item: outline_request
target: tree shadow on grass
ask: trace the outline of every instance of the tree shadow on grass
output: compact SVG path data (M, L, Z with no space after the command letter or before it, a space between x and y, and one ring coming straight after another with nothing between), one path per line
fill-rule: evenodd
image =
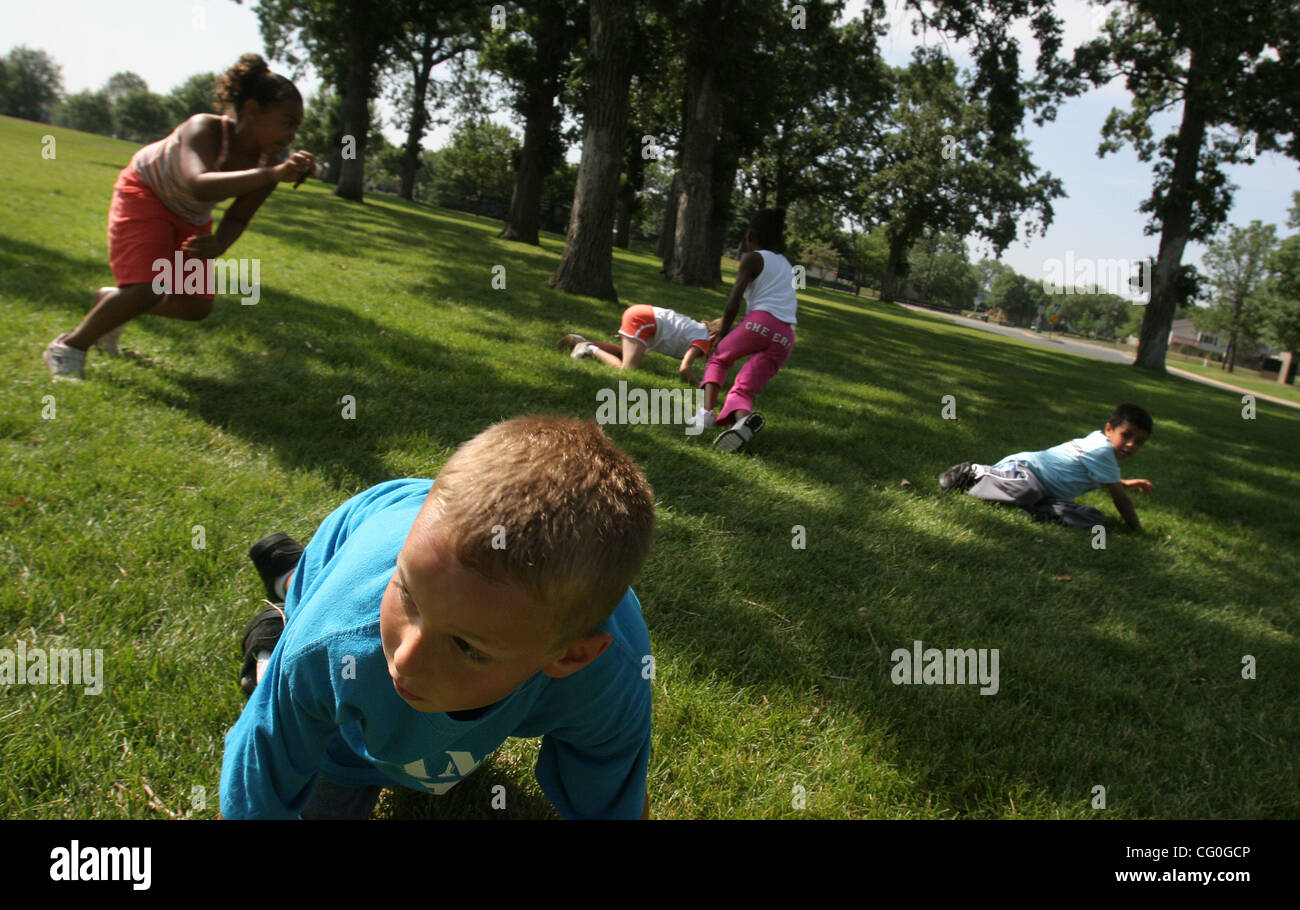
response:
M1163 412L1231 437L1234 418L1197 387L1111 365L1028 351L1008 388L1006 354L989 348L1001 342L944 338L928 358L974 376L975 401L957 393L967 419L958 427L939 419L938 384L914 377L895 357L858 365L846 350L861 342L848 333L815 347L817 371L781 372L770 387L769 427L755 440L752 459L718 457L703 443L679 444L658 427L617 428L618 438L646 466L671 524L685 521L692 531L663 534L640 589L657 650L701 677L718 676L722 687L840 703L860 717L864 732L891 737L895 760L947 807L988 814L987 792L1042 791L1064 808L1086 806L1095 782L1130 781L1125 810L1134 815L1281 815L1296 808L1285 772L1293 750L1266 745L1293 740L1296 724L1294 681L1284 673L1254 697L1238 672L1240 655L1265 653L1281 667L1297 666L1297 648L1258 623L1295 633L1296 617L1275 599L1297 583L1295 562L1260 566L1243 579L1188 570L1159 536L1120 533L1112 515L1110 548L1094 550L1087 532L1031 523L1020 513L961 497L936 498L933 476L953 462L1055 444L1103 424L1118 396L1141 399L1158 416ZM999 647L1006 676L997 697L970 697L958 688L893 686L889 652L917 640L936 647ZM1159 482L1160 470L1193 475L1205 461L1203 446L1171 427L1145 474ZM1243 510L1294 500L1294 480L1264 464L1231 473L1258 490L1240 500ZM896 393L906 402L878 408L814 391L818 378L846 375ZM1242 758L1244 729L1265 737L1244 747L1255 772L1201 787L1205 767L1234 767ZM1280 452L1294 425L1290 417L1260 430L1259 449ZM690 558L698 539L724 534L725 565ZM1174 489L1159 507L1182 512L1197 501L1196 489ZM895 335L915 336L919 329L891 327L882 343L897 351ZM806 552L790 546L796 525L809 535ZM678 567L690 564L689 587L672 581ZM658 748L685 748L665 729ZM820 342L825 335L815 321L806 337ZM1228 611L1223 622L1212 619L1219 603ZM1018 741L1057 745L1015 749ZM979 755L980 775L964 768ZM1253 621L1253 603L1270 605Z

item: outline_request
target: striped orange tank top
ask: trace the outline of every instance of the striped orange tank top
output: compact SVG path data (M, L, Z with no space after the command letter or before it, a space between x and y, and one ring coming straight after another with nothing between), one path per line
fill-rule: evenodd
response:
M165 206L185 221L198 225L204 224L211 220L211 212L219 200L201 201L191 194L181 169L182 123L167 137L138 150L132 159L131 166L140 179L154 192ZM214 169L222 170L228 154L231 118L222 115L222 141L220 153ZM259 159L258 166L264 166L266 155Z

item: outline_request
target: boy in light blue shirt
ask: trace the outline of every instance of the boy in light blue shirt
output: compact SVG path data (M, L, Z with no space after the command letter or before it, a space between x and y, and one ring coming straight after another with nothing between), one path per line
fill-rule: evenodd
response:
M1146 410L1134 404L1120 404L1103 429L1045 450L1008 455L992 466L968 462L956 465L940 476L939 483L944 490L962 490L978 498L1021 506L1037 518L1053 518L1067 525L1090 527L1104 522L1103 514L1094 508L1077 504L1071 500L1096 487L1106 486L1120 514L1130 528L1141 531L1141 525L1127 489L1150 492L1153 485L1146 479L1122 480L1118 462L1137 453L1153 431L1153 420Z
M245 687L252 697L226 739L221 784L221 816L228 818L368 818L383 787L397 784L440 795L465 776L510 736L543 738L535 773L546 796L563 816L573 818L636 818L648 815L646 789L651 721L649 638L630 582L648 555L653 531L653 495L638 467L592 423L526 416L495 425L458 449L435 481L410 479L382 483L348 500L323 522L304 551L283 534L263 539L251 554L273 598L284 597L282 633L275 610L264 611L246 635Z

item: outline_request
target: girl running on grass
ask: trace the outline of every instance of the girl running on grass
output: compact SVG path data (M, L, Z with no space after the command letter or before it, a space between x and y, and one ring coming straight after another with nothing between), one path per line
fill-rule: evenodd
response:
M747 235L748 251L740 261L737 277L723 315L717 343L704 372L705 403L693 420L702 427L733 425L717 437L714 446L725 451L741 452L766 421L754 409L754 398L787 360L794 346L797 301L793 281L793 267L783 254L785 209L761 209L752 217ZM747 357L727 396L720 414L713 414L719 392L734 362ZM742 294L748 305L743 324L730 332L737 315Z
M91 311L73 332L61 334L46 347L43 357L54 378L82 378L87 349L94 343L111 355L117 353L117 341L126 322L145 313L187 320L201 320L211 312L213 295L206 281L199 292L182 293L182 275L172 274L176 253L201 261L220 257L237 239L277 183L300 180L315 170L312 155L299 149L277 164L272 163L292 142L303 115L302 97L290 80L272 73L261 56L247 53L214 85L216 98L235 115L194 114L162 140L141 148L120 174L114 189L108 223L108 258L118 287L99 288ZM216 202L236 196L213 235L211 213ZM172 282L162 294L153 288L164 264Z
M718 319L706 324L669 309L640 304L628 307L624 312L620 328L621 346L606 342L589 341L580 335L567 334L556 344L559 349L571 348L571 357L578 359L593 357L620 370L634 369L639 366L645 353L655 351L680 360L678 374L693 387L700 383L691 365L700 356L708 356L723 320Z

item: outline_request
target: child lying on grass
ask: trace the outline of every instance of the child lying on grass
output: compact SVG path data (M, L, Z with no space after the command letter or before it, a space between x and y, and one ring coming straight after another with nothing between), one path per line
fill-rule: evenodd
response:
M1008 455L992 467L967 461L954 466L940 476L939 483L944 490L959 490L981 499L1017 505L1041 520L1051 518L1067 525L1089 527L1104 523L1104 515L1097 509L1072 502L1074 498L1100 485L1108 488L1117 509L1129 527L1140 532L1141 525L1127 489L1150 492L1153 484L1147 479L1122 480L1118 461L1136 455L1150 435L1154 424L1148 411L1134 404L1120 404L1103 429L1046 450Z
M635 304L625 309L619 331L621 345L589 340L578 334L565 334L556 345L559 350L569 349L574 359L594 358L617 369L627 370L637 368L647 352L658 352L680 360L678 374L692 386L700 384L691 364L701 356L708 358L722 320L703 323L670 309L641 304Z

